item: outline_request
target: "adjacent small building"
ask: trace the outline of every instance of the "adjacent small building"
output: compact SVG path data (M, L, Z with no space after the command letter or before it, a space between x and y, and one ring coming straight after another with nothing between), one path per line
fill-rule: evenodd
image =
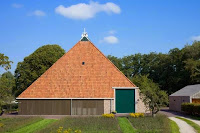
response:
M181 104L185 102L190 103L200 103L200 84L195 84L197 85L189 85L170 95L169 98L169 109L175 111L181 111Z
M112 111L116 111L119 113L145 112L145 107L139 94L139 88L134 84L110 61L103 54L88 38L87 32L84 32L80 41L57 61L43 74L34 82L23 92L17 98L19 105L19 114L22 115L100 115L106 113L111 113Z

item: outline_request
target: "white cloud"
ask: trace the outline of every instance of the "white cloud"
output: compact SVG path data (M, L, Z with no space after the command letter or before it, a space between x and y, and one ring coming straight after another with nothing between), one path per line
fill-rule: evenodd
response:
M11 6L15 8L22 8L23 6L24 5L20 4L13 3Z
M194 36L190 38L194 41L200 41L200 34L199 36Z
M104 37L104 39L99 42L103 42L111 44L115 44L119 42L118 38L114 36L106 36L108 37Z
M46 13L40 10L36 10L33 12L28 14L28 16L40 16L38 17L46 16Z
M112 35L116 33L116 31L115 30L111 30L107 32L109 33L108 34Z
M121 10L119 6L113 3L109 2L104 4L100 4L97 2L90 2L89 4L81 3L74 5L68 6L70 7L66 7L62 5L61 5L55 8L55 12L59 14L64 16L65 17L73 19L80 19L84 20L92 18L98 13L101 12L105 12L109 14L113 13L118 14L122 11Z

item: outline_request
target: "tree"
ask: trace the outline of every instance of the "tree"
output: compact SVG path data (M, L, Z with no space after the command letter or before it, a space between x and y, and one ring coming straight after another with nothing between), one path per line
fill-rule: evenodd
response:
M12 73L10 72L6 72L2 74L0 78L0 109L2 112L2 106L7 104L8 103L12 103L10 102L14 100L14 98L12 94L12 90L15 85L15 79Z
M191 45L187 45L182 49L184 58L183 62L185 63L185 66L184 66L187 71L188 71L190 75L189 75L191 79L190 83L193 84L195 84L200 83L200 41L196 41Z
M11 65L9 65L13 62L11 61L9 61L9 57L4 55L5 54L0 53L0 67L2 67L6 70L10 69L11 67Z
M139 75L135 75L132 80L140 89L140 96L141 96L143 101L147 108L149 108L153 116L157 115L155 114L161 109L159 108L165 105L168 104L168 96L166 92L162 90L160 90L159 85L155 83L150 79L149 80L148 75L143 75L145 76Z
M120 70L126 76L131 80L134 76L135 75L149 75L148 78L152 80L159 85L160 89L165 91L169 94L171 94L177 91L187 85L192 84L199 84L200 82L200 41L195 41L191 45L187 45L183 48L181 49L175 48L171 49L167 54L153 52L146 54L141 54L139 53L132 55L125 56L121 58L119 58L112 56L108 56L108 57Z
M39 77L49 68L60 58L64 55L65 51L66 50L62 49L59 45L45 45L39 48L34 52L30 55L24 58L23 62L19 62L15 71L16 83L16 87L14 90L15 95L17 96L29 86Z
M126 76L129 78L132 78L134 75L139 74L142 72L143 68L143 63L142 65L143 61L143 56L139 53L137 54L128 56L124 56L122 59L123 66L122 71L125 75Z
M187 69L190 73L190 76L193 82L195 82L200 83L200 60L189 59L185 61L184 61L186 65L185 64L186 71Z
M120 70L122 70L122 60L121 59L114 56L108 55L107 58Z
M5 103L5 101L12 93L12 88L14 84L15 83L10 81L12 80L13 82L14 80L10 78L13 76L10 72L9 72L2 74L0 77L0 112L2 112L2 107ZM7 70L11 68L11 63L13 63L13 62L9 60L9 57L4 55L5 54L0 53L0 67L5 68L3 69Z

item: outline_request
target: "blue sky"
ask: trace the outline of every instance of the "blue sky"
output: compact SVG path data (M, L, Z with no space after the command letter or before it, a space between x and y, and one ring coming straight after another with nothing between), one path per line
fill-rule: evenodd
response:
M80 40L83 29L85 27L90 39L105 55L113 55L118 57L138 53L160 52L167 53L172 48L176 47L181 48L187 43L191 44L193 40L200 40L200 0L128 0L124 1L112 0L91 1L85 0L56 0L52 1L48 0L1 0L0 5L0 52L10 57L13 62L11 72L15 70L17 63L33 52L42 45L49 44L58 44L67 51ZM1 68L0 73L5 72Z

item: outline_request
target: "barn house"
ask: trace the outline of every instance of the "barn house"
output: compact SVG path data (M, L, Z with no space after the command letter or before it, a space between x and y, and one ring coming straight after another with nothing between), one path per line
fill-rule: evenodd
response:
M181 111L181 104L185 102L190 103L200 103L200 84L195 84L197 85L189 85L170 95L169 98L169 109L175 111Z
M84 32L80 41L75 45L34 82L23 92L17 97L19 104L19 114L22 115L100 115L106 113L110 113L113 111L117 111L117 113L145 112L145 107L140 97L139 92L139 88L135 85L111 62L107 59L99 49L95 47L93 43L89 40L86 32Z

